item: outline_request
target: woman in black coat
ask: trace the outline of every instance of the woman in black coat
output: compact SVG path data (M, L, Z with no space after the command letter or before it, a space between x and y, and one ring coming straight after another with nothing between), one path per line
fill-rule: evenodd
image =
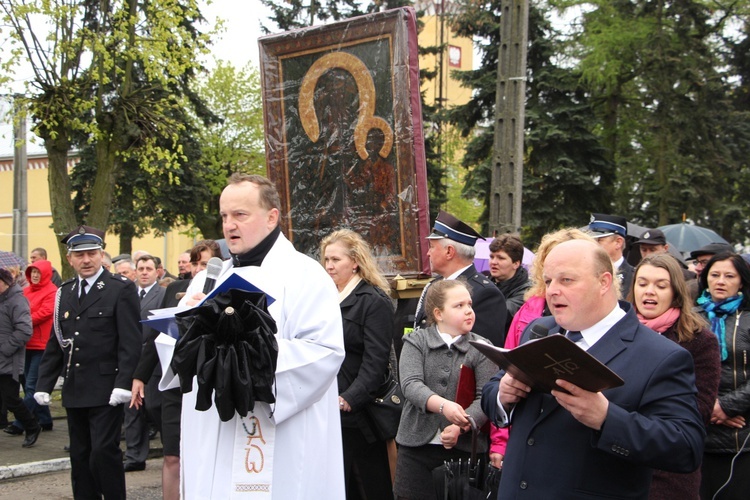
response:
M636 267L628 299L634 305L640 322L665 337L677 343L691 353L694 362L698 409L707 427L711 417L718 391L720 372L719 348L717 338L708 328L708 324L694 308L688 287L677 259L667 254L646 256ZM698 500L702 472L698 469L692 473L682 474L654 469L648 500L669 500L675 498L683 500Z
M750 491L750 414L750 370L748 366L748 352L750 348L750 267L740 255L730 252L722 252L713 256L700 274L700 287L703 291L697 301L719 343L721 364L721 371L717 397L707 431L702 468L701 498L725 500L732 499L747 499Z
M346 355L338 374L339 402L341 413L347 499L392 499L392 487L387 447L389 443L377 438L370 421L364 409L374 398L387 376L394 324L392 303L388 296L389 285L378 269L369 246L360 235L350 230L339 230L327 236L321 243L321 261L329 275L337 286L343 322L343 330Z

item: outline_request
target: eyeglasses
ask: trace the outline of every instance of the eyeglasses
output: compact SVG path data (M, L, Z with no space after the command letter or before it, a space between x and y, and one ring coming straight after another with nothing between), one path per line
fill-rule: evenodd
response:
M705 267L710 260L710 258L706 258L708 259L696 259L695 264L697 266Z

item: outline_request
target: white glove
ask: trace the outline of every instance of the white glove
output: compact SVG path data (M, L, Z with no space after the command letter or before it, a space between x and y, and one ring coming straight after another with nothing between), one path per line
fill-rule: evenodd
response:
M120 404L129 403L131 399L131 391L129 390L118 388L114 388L110 397L109 405L116 406Z
M35 392L33 397L37 403L38 404L44 406L49 406L50 404L50 394L45 392Z

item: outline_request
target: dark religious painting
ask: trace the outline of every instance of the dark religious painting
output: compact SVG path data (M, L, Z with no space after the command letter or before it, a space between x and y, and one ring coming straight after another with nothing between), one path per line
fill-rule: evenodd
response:
M348 228L360 233L371 245L381 267L389 275L415 275L428 273L425 238L429 229L425 160L420 107L415 13L412 8L403 8L355 18L336 23L260 38L261 67L268 175L277 185L284 207L283 229L299 251L317 258L321 239L334 230Z

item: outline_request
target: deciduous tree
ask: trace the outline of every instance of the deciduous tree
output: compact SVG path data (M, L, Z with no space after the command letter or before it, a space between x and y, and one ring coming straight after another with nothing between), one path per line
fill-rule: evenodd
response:
M195 29L201 15L195 0L154 0L146 3L135 0L52 0L41 2L28 2L21 0L2 0L3 25L0 34L13 43L6 51L11 56L4 60L3 69L7 71L22 61L28 63L33 73L26 90L35 133L43 139L49 158L49 187L54 231L59 234L66 234L79 221L71 199L71 186L67 162L71 147L77 143L93 143L96 160L96 176L92 186L89 210L83 218L88 224L102 228L108 228L114 189L124 162L134 160L147 173L158 167L168 171L175 169L183 155L177 138L185 125L177 120L171 110L191 105L189 95L177 93L176 89L184 89L199 67L199 55L206 52L207 36Z

